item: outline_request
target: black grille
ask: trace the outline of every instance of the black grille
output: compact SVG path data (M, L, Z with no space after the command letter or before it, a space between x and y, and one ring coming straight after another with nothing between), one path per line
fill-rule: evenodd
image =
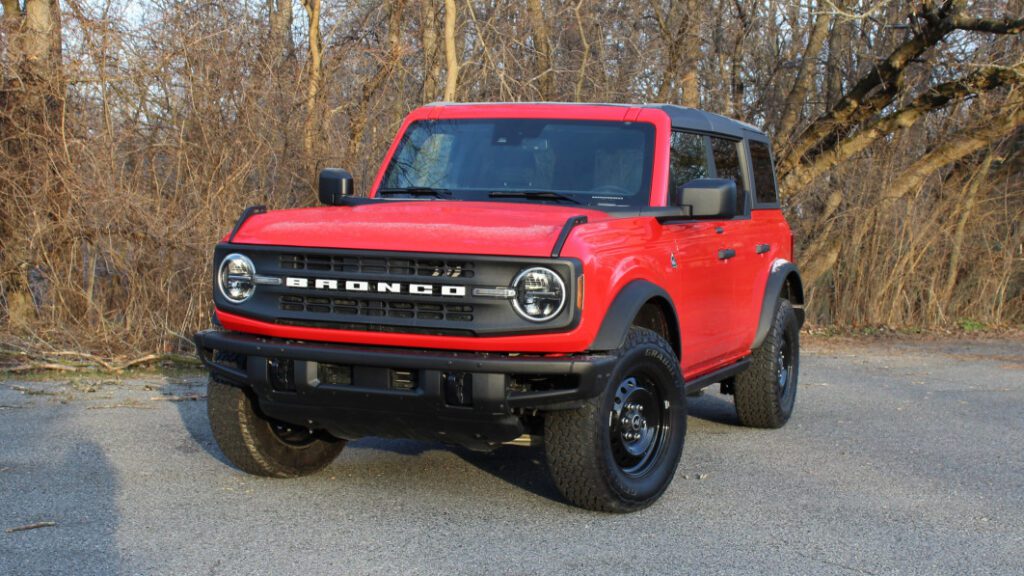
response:
M431 303L408 301L338 298L288 295L282 295L280 299L280 310L294 312L334 313L351 316L376 317L386 317L404 319L431 320L457 322L471 322L473 318L473 307L465 304Z
M312 254L281 254L279 262L281 268L287 270L327 271L425 277L473 278L476 272L474 262L454 259L424 259L346 255Z
M516 313L509 300L476 293L476 288L507 287L525 267L545 266L556 270L566 283L568 303L576 302L576 279L581 267L580 262L560 259L404 252L392 252L220 244L216 251L215 268L229 252L241 251L250 257L260 275L281 280L261 283L251 298L242 304L231 303L215 288L214 301L219 311L283 325L372 332L459 336L487 336L565 330L575 325L575 307L568 305L558 318L540 325L526 321Z
M400 333L430 335L463 336L473 336L474 332L467 329L429 328L410 326L334 321L299 320L284 318L273 320L278 324L294 326L330 329L390 333Z

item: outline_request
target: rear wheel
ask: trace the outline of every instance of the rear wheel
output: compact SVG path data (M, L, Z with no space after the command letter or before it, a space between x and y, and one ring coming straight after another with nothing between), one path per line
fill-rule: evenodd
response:
M762 428L780 428L787 422L793 411L797 389L799 365L799 323L789 301L781 298L777 304L773 322L763 343L753 353L751 367L737 376L733 385L735 406L740 423L746 426Z
M633 327L620 351L620 359L608 389L577 410L549 412L545 417L545 444L548 463L558 489L573 504L588 509L612 512L628 512L647 507L661 495L672 481L682 452L686 428L686 406L678 360L667 342L651 330Z
M309 429L265 418L256 411L255 401L245 390L209 379L208 388L208 415L213 435L221 450L231 463L244 471L255 475L286 478L307 475L318 471L330 464L343 449L346 442Z

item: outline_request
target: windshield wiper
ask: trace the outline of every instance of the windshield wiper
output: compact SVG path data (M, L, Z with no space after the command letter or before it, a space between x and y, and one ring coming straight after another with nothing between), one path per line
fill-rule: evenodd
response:
M404 188L383 188L378 191L378 195L384 196L396 194L407 194L413 196L432 196L436 198L445 198L451 196L451 191L447 189L427 187L406 187Z
M580 205L582 203L571 196L551 191L519 190L509 190L507 191L494 191L489 193L489 197L494 198L521 198L546 200L565 201Z

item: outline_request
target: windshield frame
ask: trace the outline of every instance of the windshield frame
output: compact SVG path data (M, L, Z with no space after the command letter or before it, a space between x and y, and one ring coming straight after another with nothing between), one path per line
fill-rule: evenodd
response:
M400 137L394 141L374 183L370 197L381 201L470 201L527 203L568 206L612 212L650 206L658 176L660 132L662 127L657 122L644 118L632 119L581 117L574 114L565 116L507 116L499 114L446 117L411 117L404 123ZM389 188L385 183L402 150L418 125L439 122L503 122L516 121L542 121L565 124L596 125L600 124L617 125L643 125L645 139L638 193L623 195L590 191L578 191L538 188L514 188L490 187L455 189L445 190L443 197L432 197L428 195L407 196L394 191L386 197L379 192ZM503 193L524 192L555 193L544 197L537 195L530 197ZM572 200L559 200L558 195L570 196Z

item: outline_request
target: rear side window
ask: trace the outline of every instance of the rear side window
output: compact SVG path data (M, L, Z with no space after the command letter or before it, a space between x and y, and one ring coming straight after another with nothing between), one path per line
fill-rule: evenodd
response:
M716 137L710 137L711 146L717 178L730 179L736 182L738 194L737 203L737 214L745 214L746 187L742 172L739 148L740 142Z
M680 132L673 132L670 151L670 180L669 185L670 199L675 197L674 191L679 187L690 181L708 177L708 159L705 144L705 139L702 135Z
M749 144L753 168L756 199L758 204L777 204L777 193L770 151L766 144L751 140Z

